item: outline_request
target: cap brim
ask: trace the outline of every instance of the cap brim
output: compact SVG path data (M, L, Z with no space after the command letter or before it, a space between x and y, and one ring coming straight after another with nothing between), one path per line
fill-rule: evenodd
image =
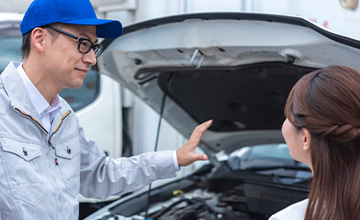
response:
M97 37L102 38L116 38L120 36L122 34L123 30L122 25L119 21L115 20L101 19L77 19L79 20L61 21L59 22L62 23L68 24L83 25L92 25L97 26Z

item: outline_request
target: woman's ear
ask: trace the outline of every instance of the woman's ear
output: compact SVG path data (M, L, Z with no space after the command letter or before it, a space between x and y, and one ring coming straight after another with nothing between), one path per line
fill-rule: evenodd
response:
M303 130L303 150L306 151L310 151L311 147L311 137L310 133L306 128L302 128Z

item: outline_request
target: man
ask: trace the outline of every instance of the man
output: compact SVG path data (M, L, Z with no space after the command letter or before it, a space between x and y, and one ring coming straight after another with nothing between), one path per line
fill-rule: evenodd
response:
M78 219L78 193L91 198L105 198L111 195L118 195L138 189L156 179L173 177L180 166L185 166L197 160L207 160L206 155L193 153L203 133L211 125L211 121L205 122L197 127L187 143L176 151L167 151L143 154L135 157L113 159L107 158L102 150L93 142L86 140L75 114L70 107L58 94L64 88L80 88L90 67L96 64L96 59L101 53L103 48L98 42L97 37L106 38L115 38L121 35L122 27L119 21L97 19L89 0L36 0L29 6L21 24L23 39L22 51L24 59L22 63L11 62L0 76L0 219Z

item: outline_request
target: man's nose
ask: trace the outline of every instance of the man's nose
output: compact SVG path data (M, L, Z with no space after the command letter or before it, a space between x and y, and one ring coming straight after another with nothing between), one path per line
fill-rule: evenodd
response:
M83 55L83 61L90 64L92 66L96 64L96 58L95 53L93 49L92 48L89 52Z

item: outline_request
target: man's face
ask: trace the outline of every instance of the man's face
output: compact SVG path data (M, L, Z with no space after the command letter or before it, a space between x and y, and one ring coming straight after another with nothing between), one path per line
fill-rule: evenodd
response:
M85 78L90 67L96 64L96 60L94 52L92 49L86 54L82 53L78 50L79 41L60 32L57 39L48 44L45 57L44 66L48 72L47 77L60 91L63 88L69 88L76 89L82 86L84 78ZM96 30L96 26L68 25L62 25L58 28L81 38L85 38L94 43L97 41Z

